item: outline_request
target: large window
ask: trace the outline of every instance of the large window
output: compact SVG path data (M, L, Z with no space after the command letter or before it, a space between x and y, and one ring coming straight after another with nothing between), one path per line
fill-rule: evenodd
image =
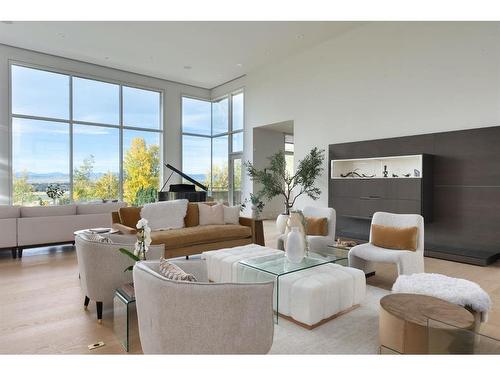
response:
M185 173L209 187L209 194L216 200L228 201L233 204L241 203L241 163L243 147L243 92L237 92L219 99L212 102L188 97L182 97L183 163L182 168Z
M11 71L12 153L13 203L25 205L45 205L73 201L94 201L123 199L133 204L142 189L158 189L160 177L161 145L162 134L161 125L161 92L81 77L75 75L58 73L12 64ZM47 197L46 190L50 183L65 191L64 195L56 200Z

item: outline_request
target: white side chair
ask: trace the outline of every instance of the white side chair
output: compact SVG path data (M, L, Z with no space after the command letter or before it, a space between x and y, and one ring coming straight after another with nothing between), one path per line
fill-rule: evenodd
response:
M312 251L319 250L323 250L329 245L333 245L335 241L336 223L336 213L335 209L327 207L319 207L307 206L302 210L305 217L310 217L321 218L326 217L328 220L328 234L325 236L315 236L311 235L307 236L307 238L309 245L309 249ZM284 242L287 235L283 234L278 237L278 249L284 250Z
M85 295L84 306L85 310L91 300L96 302L98 324L102 322L103 305L108 310L113 307L113 298L115 290L127 283L132 283L132 271L123 272L129 266L134 265L134 261L119 251L122 247L133 250L136 239L135 236L130 236L108 235L114 243L105 243L89 241L85 235L78 234L75 238L75 244L82 289ZM156 245L150 247L148 254L148 259L159 259L162 255L164 251L164 245Z
M424 221L422 215L412 214L395 214L383 212L377 212L373 215L372 224L394 227L411 227L416 226L418 229L417 247L416 251L398 250L387 249L376 246L371 243L372 238L372 234L370 229L370 242L365 244L357 245L350 250L348 256L349 262L349 266L363 270L366 275L374 274L374 263L379 262L392 263L397 265L398 276L402 274L407 275L424 272Z

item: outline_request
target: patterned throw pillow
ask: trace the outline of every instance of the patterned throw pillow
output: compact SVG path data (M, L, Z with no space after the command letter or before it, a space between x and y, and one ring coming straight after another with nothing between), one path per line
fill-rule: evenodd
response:
M87 240L91 242L107 243L111 244L112 242L110 239L99 234L97 233L90 232L86 233Z
M195 282L197 281L194 275L184 272L181 268L174 264L169 262L165 259L161 257L159 267L160 274L168 279L172 280L183 281Z

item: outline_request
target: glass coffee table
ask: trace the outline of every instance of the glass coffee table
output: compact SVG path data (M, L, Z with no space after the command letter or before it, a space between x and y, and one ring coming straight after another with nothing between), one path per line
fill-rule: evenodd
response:
M323 250L312 252L308 252L306 256L300 263L292 263L286 257L285 252L278 254L274 254L256 257L239 261L239 282L255 282L256 280L250 274L250 278L244 272L240 272L245 268L249 268L258 271L263 277L258 277L259 281L275 281L276 309L275 322L278 323L279 313L279 296L280 278L286 275L308 269L331 263L336 263L347 267L348 250L340 248L328 246Z

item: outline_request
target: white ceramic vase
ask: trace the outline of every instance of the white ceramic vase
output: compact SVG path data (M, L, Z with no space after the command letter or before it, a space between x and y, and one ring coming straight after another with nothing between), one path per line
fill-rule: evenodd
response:
M289 261L293 263L300 263L305 255L305 243L303 234L300 231L298 227L292 227L287 237L286 246L286 255Z
M276 226L279 233L280 234L284 234L286 229L287 222L289 217L289 215L283 214L279 214L276 220Z

